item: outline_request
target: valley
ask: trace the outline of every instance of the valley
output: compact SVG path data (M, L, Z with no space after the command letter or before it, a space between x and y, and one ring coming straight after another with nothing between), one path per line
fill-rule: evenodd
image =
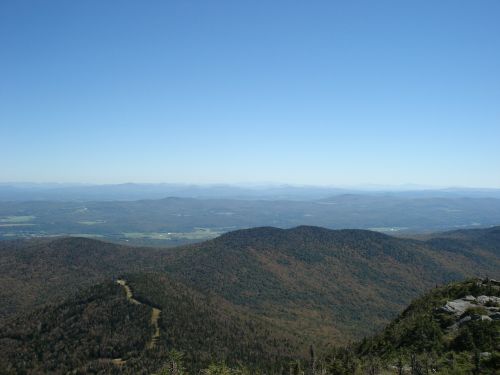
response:
M283 228L292 228L299 225L319 226L333 229L356 228L373 230L402 236L426 234L446 230L490 227L500 222L500 199L496 197L471 197L436 191L426 193L388 194L364 193L327 196L320 199L298 200L289 200L170 197L163 199L128 201L0 201L0 240L5 239L72 236L95 238L125 244L169 247L205 241L234 230L262 226L271 226Z

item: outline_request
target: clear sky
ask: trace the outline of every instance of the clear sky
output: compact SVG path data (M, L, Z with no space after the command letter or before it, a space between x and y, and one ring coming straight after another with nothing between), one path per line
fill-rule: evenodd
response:
M189 1L126 1L122 0L46 1L4 0L0 2L0 182L15 181L115 183L124 182L182 182L207 183L266 182L339 185L412 183L439 186L469 186L500 187L500 0L336 1Z

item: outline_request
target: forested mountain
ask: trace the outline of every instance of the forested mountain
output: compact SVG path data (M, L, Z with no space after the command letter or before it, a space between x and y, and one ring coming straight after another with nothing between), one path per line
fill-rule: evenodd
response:
M497 255L500 255L500 226L483 229L477 229L459 230L433 234L428 237L432 240L428 242L438 246L444 244L448 241L449 245L452 243L464 249L484 249Z
M121 357L137 356L145 346L150 333L148 307L129 303L122 288L116 284L109 282L79 293L61 304L53 306L50 305L12 320L0 328L0 373L14 374L23 373L65 373L78 368L77 373L84 373L93 368L103 367L111 368L113 360L119 361Z
M89 286L127 271L152 269L160 251L123 246L84 238L61 238L59 239L40 239L25 241L0 241L0 319L22 312L49 302L55 303L84 287Z
M79 289L125 273L151 271L166 275L204 294L209 293L251 314L257 314L274 325L306 336L312 342L332 341L339 343L364 336L382 327L420 293L434 285L471 276L499 277L500 267L498 252L498 227L472 232L467 238L445 233L426 241L396 238L375 232L359 230L334 231L321 228L304 226L287 230L267 227L231 232L204 243L171 249L141 248L117 245L83 238L66 238L50 240L0 241L0 315L4 320L50 302L55 303Z
M296 375L424 375L432 374L443 375L498 375L500 371L500 281L489 279L470 279L435 288L412 302L404 311L385 328L373 336L345 346L336 347L324 346L310 349L308 360L298 359L289 363L277 372L253 371L241 366L228 366L224 363L210 366L204 374L214 375L218 374L231 375L251 374ZM184 372L172 371L172 367L165 366L161 375L187 374ZM168 361L182 368L182 362L175 358Z
M219 298L203 295L163 275L153 274L132 274L114 282L105 282L78 293L61 304L48 306L20 316L0 327L0 374L150 374L175 375L199 374L216 375L248 375L252 374L285 375L438 374L444 375L497 374L500 369L500 282L488 279L473 279L436 288L412 302L395 320L375 335L345 346L310 346L292 332L285 333L262 318L247 313ZM155 337L154 310L158 311L158 333ZM310 348L306 357L302 348Z
M206 292L214 292L236 304L244 306L286 326L314 334L316 338L333 338L339 342L364 335L380 327L417 295L432 286L467 276L498 276L500 271L500 259L490 246L491 238L487 230L484 238L473 246L465 242L459 251L444 240L438 244L436 239L426 242L396 238L375 232L356 230L333 231L315 227L298 227L288 230L273 228L259 228L228 233L214 240L183 249L167 264L166 269L172 276Z
M249 366L272 369L300 355L300 348L305 346L293 332L285 333L263 319L243 312L219 298L203 295L169 279L166 275L134 274L120 280L132 291L128 298L125 287L115 282L106 282L81 291L61 304L47 306L11 320L0 328L0 374L38 374L42 373L65 374L69 372L77 374L99 373L150 374L160 368L167 360L172 350L182 351L188 368L194 372L214 362L225 361L230 364L244 363ZM157 312L157 319L152 315L153 307ZM155 324L159 332L155 335ZM153 324L153 319L159 320Z

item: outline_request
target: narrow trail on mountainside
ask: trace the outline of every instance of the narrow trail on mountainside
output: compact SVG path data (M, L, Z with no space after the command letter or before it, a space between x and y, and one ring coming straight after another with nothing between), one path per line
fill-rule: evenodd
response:
M160 336L160 331L158 322L161 314L161 310L157 308L147 304L141 302L134 298L132 291L130 287L124 279L119 279L116 283L123 287L126 293L127 298L131 303L140 305L144 305L148 306L152 308L150 323L153 327L154 331L150 340L147 344L147 349L152 349L155 347Z

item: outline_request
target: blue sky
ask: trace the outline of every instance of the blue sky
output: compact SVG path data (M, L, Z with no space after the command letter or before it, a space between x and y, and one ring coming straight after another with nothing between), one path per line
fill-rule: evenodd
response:
M500 1L487 1L187 1L6 1L0 2L0 182L15 181L115 183L124 182L173 182L216 183L267 182L318 185L400 184L411 183L436 186L469 186L500 187Z

